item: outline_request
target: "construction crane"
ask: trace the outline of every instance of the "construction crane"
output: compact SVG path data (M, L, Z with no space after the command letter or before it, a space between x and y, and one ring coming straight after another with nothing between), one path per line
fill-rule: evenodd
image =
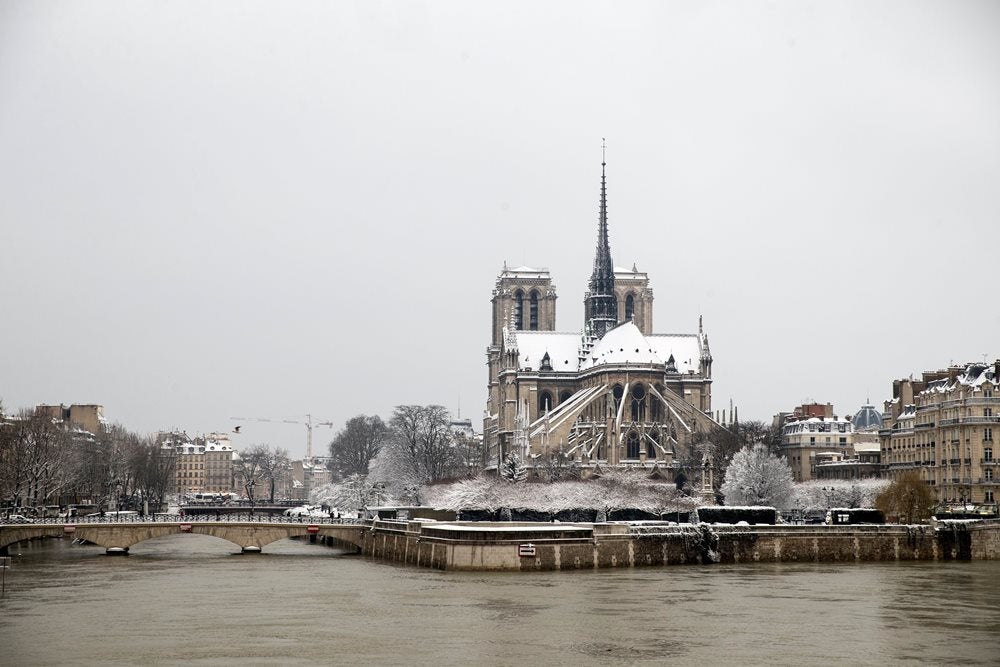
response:
M323 426L334 427L333 421L313 421L314 417L310 414L306 414L304 421L300 419L272 418L259 418L231 417L230 419L236 421L250 421L275 423L298 424L306 426L307 434L307 444L306 459L311 460L314 458L312 444L313 428ZM234 429L238 432L239 426Z

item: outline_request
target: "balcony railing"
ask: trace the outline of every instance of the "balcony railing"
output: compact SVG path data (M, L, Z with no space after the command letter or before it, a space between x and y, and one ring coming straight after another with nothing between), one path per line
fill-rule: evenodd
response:
M966 424L989 424L1000 423L1000 416L995 416L973 415L961 418L961 423Z

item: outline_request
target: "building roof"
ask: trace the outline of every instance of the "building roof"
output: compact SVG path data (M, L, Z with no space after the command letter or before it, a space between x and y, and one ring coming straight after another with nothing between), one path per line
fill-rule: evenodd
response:
M519 364L521 368L529 367L536 370L540 367L542 359L547 352L550 358L550 362L554 371L577 371L579 366L578 356L582 338L579 333L552 332L546 331L525 331L519 330L514 332L517 350L519 351Z
M507 267L505 264L498 280L504 278L519 278L523 279L527 278L546 279L550 277L549 269L545 268L535 268L527 266L523 266L514 268Z
M644 364L665 365L670 356L674 356L677 369L679 373L698 372L700 367L701 347L698 334L655 334L645 337L632 321L623 323L608 331L606 335L595 344L581 364L579 357L583 336L579 333L532 331L515 331L520 367L539 370L543 357L548 353L553 372L576 372L604 365Z
M663 365L666 360L660 357L650 340L645 337L632 321L628 321L609 330L604 336L590 351L587 357L581 364L581 370L604 364L614 365L635 364Z
M866 404L860 408L853 418L852 421L855 430L862 430L877 429L881 427L882 421L882 414L878 411L871 404Z

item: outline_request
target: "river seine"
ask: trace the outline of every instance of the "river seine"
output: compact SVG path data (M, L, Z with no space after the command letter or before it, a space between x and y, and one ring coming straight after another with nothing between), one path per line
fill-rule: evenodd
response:
M677 664L681 665L1000 664L1000 562L946 563L699 566L520 574L446 573L378 563L318 545L288 540L268 545L262 555L242 555L228 543L207 536L178 535L137 544L129 556L109 557L98 547L72 545L69 540L48 540L11 546L14 564L6 573L6 594L0 601L0 665L172 665L406 664L495 665Z

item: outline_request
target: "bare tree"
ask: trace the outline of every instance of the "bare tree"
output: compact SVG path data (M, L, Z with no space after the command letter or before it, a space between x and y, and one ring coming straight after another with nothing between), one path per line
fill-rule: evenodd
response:
M422 406L412 405L397 406L390 421L391 435L387 445L393 455L388 458L394 463L393 476L411 477L427 483L433 483L456 476L461 470L461 460L453 444L448 413L444 407L437 405Z
M453 441L456 452L460 460L462 469L466 477L475 477L485 468L485 450L482 437L472 436L462 432L453 433Z
M65 431L57 426L50 417L27 410L21 410L17 416L7 421L0 431L0 453L2 494L6 501L15 506L23 504L32 505L44 504L59 497L72 479L70 448L68 447L69 437Z
M338 478L345 478L354 475L367 475L370 462L376 457L389 436L389 428L379 416L358 415L347 421L344 428L338 432L329 446L330 458L330 470Z
M891 517L902 523L911 524L924 521L931 516L935 503L933 494L927 484L921 478L918 472L912 471L903 474L889 485L875 500L875 506L884 513L887 518Z
M257 497L256 489L266 483L265 470L272 455L268 446L263 444L254 444L241 453L234 461L234 475L236 479L236 483L244 489L247 499L251 505L251 514Z
M580 477L580 472L578 464L572 457L568 456L561 450L549 452L541 461L541 467L548 482L555 482L564 479L576 479Z
M262 476L268 487L268 494L269 502L274 502L275 498L276 487L284 478L288 476L290 464L287 450L283 448L265 448L265 453L261 458L261 468Z
M170 450L165 450L157 444L153 438L145 437L134 440L134 446L130 453L129 463L135 482L135 494L136 506L144 511L148 508L153 512L159 511L163 505L174 474L175 457Z

